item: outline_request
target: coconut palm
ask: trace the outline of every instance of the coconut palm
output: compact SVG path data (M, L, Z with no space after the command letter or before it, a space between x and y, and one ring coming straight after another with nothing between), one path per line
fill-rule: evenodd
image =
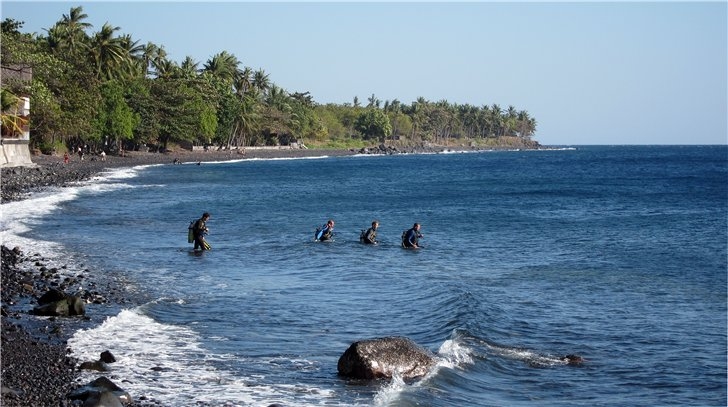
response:
M252 87L252 82L253 72L250 67L244 67L244 69L240 71L236 77L233 84L236 94L241 97Z
M226 51L223 51L215 55L204 64L203 71L208 72L219 79L232 83L238 74L238 66L240 63L236 57Z
M263 93L265 93L269 90L271 86L271 82L269 78L269 75L265 73L263 69L258 69L260 70L254 72L251 82L252 86L256 88Z
M124 57L119 67L120 72L124 77L129 78L137 76L143 72L140 68L144 60L143 58L144 46L138 44L138 41L134 41L130 35L126 34L119 38L119 44L124 52Z
M155 69L156 75L159 78L169 79L177 76L179 72L179 66L173 61L169 60L165 58L154 60L153 65Z
M61 21L56 24L62 30L62 36L61 40L64 48L73 54L83 49L88 39L86 32L85 34L86 29L91 28L92 24L82 21L88 18L87 14L83 13L83 8L80 6L71 8L68 15L64 14Z
M195 61L191 56L187 56L180 65L180 70L182 75L187 78L194 78L198 71L199 62Z
M150 68L155 68L156 64L166 59L167 55L166 51L163 46L158 46L152 42L148 42L147 44L143 46L141 58L142 60L141 65L145 76L151 73Z
M106 23L99 32L95 33L90 42L90 56L96 72L97 78L102 79L112 79L120 76L120 69L126 59L126 51L120 37L114 37L114 33L120 29L119 27L114 27Z

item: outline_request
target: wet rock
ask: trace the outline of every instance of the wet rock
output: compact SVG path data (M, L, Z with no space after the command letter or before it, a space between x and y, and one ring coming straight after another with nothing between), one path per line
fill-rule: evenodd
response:
M85 315L85 305L83 300L76 296L72 296L55 289L51 289L38 300L40 305L33 308L32 312L34 315L45 316L81 316Z
M350 378L365 379L390 378L397 373L404 379L411 379L423 376L435 365L436 361L434 354L421 347L408 338L402 337L385 337L360 341L353 343L340 358L337 366L339 374Z
M106 350L107 351L102 352L100 356L100 360L106 363L114 363L116 362L116 358L114 356L110 351Z
M107 378L102 376L86 385L74 390L68 394L68 398L75 400L82 400L84 406L95 407L115 407L124 405L132 402L131 396L125 391Z
M108 365L104 362L99 360L100 361L88 362L84 362L80 364L79 369L84 370L92 370L102 372L108 372L110 369Z

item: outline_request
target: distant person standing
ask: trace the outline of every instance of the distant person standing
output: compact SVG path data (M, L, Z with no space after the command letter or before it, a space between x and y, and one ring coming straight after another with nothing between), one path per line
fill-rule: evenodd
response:
M64 164L68 164L70 160L70 158L67 151L66 153L65 151L63 159L64 160Z
M379 224L375 219L372 223L370 228L363 232L360 236L360 240L362 243L375 245L378 244L377 238L377 231Z
M205 223L210 219L211 215L207 212L206 212L193 224L192 228L194 243L194 250L210 250L211 248L210 244L205 240L205 236L210 232Z
M100 154L101 158L101 161L105 161L106 159L106 155L105 151L102 150Z
M79 146L77 152L78 155L81 161L83 161L84 152L83 151L82 147Z
M414 223L413 227L407 231L403 232L402 239L402 247L406 248L419 249L419 239L424 236L420 233L421 225L418 223Z
M315 240L320 241L325 241L333 239L334 228L335 222L331 219L329 219L326 224L316 230Z

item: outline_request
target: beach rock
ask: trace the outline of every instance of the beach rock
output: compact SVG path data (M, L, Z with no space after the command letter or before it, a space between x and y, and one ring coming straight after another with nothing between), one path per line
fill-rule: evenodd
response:
M116 358L114 356L110 351L106 350L100 354L100 360L106 363L112 363L116 362Z
M38 305L44 305L63 300L67 298L66 294L59 290L53 288L49 290L38 299Z
M404 379L412 379L426 375L436 362L436 356L406 337L385 337L354 342L338 360L338 372L343 376L360 379L391 378L394 374L398 374Z
M35 307L32 312L34 315L45 316L80 316L85 315L85 305L83 300L76 296L71 296L56 289L51 289L38 299L40 305Z
M106 372L110 370L109 366L104 362L100 360L99 361L89 362L84 362L80 364L79 369L84 370L92 370L102 372Z
M67 395L72 400L83 400L83 407L116 407L131 403L132 399L128 392L119 387L107 378L102 376L86 385L74 390Z

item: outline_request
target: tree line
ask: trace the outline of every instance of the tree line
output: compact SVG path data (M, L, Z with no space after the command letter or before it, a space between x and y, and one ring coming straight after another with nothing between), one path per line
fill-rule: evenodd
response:
M497 104L479 106L455 104L445 101L431 102L421 97L407 105L395 99L382 102L372 94L363 104L356 96L350 104L318 104L309 92L290 92L276 85L263 69L254 70L243 65L235 55L223 50L201 63L188 56L179 63L169 59L163 46L151 42L141 43L128 34L120 35L120 28L107 23L97 31L86 21L88 17L80 6L73 8L43 34L21 33L23 22L7 18L2 23L0 50L3 67L32 67L33 80L29 84L19 80L4 79L2 89L3 124L12 122L10 109L16 96L29 95L31 100L31 146L46 152L62 150L71 145L84 144L109 150L134 149L142 145L163 150L174 144L210 145L225 148L265 145L286 145L298 140L319 147L351 147L396 140L442 144L464 141L496 145L510 139L529 144L536 130L536 120L525 111L511 106L504 110Z

